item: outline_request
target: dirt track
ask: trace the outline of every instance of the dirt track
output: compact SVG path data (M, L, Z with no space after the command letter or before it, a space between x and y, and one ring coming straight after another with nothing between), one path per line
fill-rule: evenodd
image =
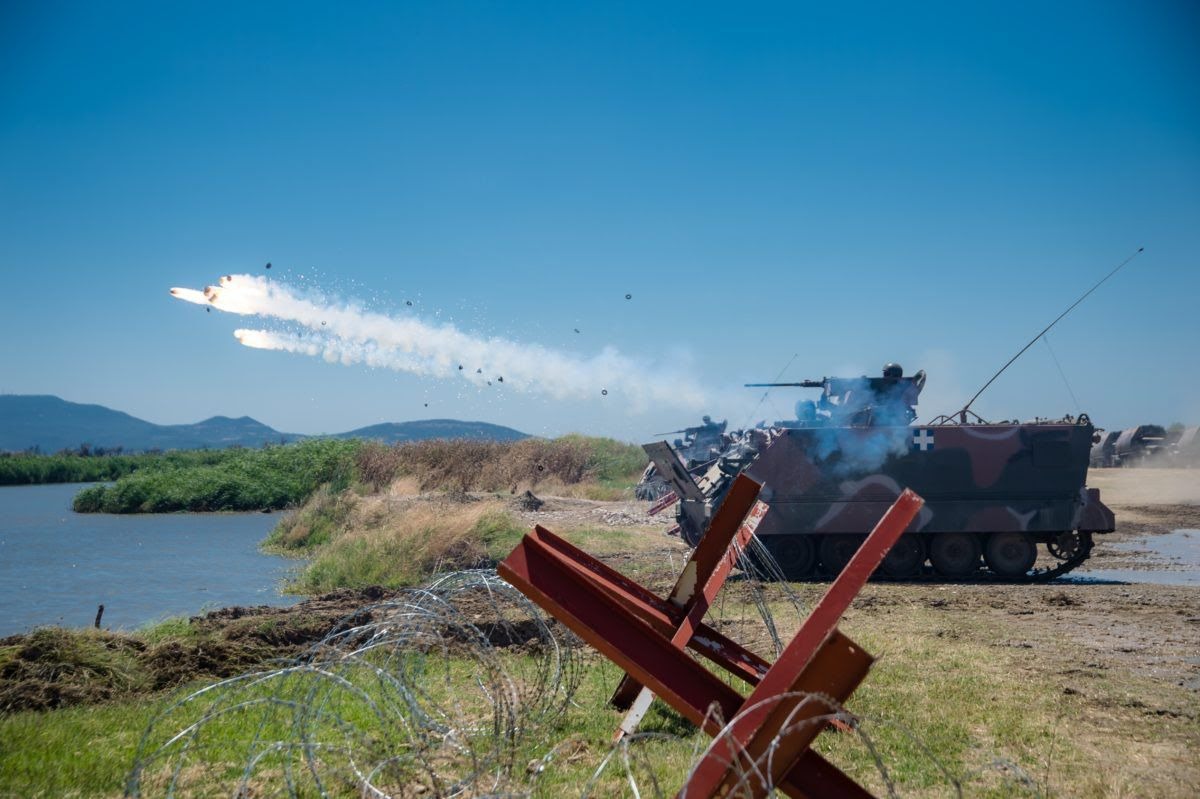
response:
M1194 796L1200 783L1200 599L1200 585L1173 585L1136 582L1137 573L1181 568L1153 556L1153 538L1180 529L1200 530L1200 470L1127 469L1093 471L1088 484L1101 488L1102 498L1117 514L1117 532L1099 537L1088 567L1126 570L1135 575L1129 582L1102 582L1084 576L1041 586L1009 585L869 585L853 608L846 627L873 631L901 619L928 626L932 635L953 637L986 647L999 660L1016 664L1028 680L1055 685L1063 694L1062 714L1077 744L1096 753L1094 759L1105 764L1095 776L1096 787L1067 793L1152 796ZM1143 547L1129 546L1146 538Z
M1091 582L1086 568L1077 579L1035 588L1013 586L986 592L961 591L964 607L999 604L1006 613L1031 616L1022 626L1051 640L1063 635L1103 666L1111 666L1191 690L1190 715L1195 720L1200 702L1200 601L1200 586L1138 582L1136 577L1120 583ZM1102 499L1116 512L1117 528L1114 534L1099 536L1087 569L1157 572L1160 578L1182 568L1177 564L1165 562L1153 552L1153 538L1182 529L1200 530L1200 470L1108 469L1091 471L1088 484L1101 489ZM1133 546L1143 540L1151 545Z

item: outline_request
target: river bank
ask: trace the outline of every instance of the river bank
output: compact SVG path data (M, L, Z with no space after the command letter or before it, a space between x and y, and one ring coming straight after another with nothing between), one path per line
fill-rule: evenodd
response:
M258 547L280 516L258 513L135 515L78 514L71 510L72 499L85 483L0 487L0 637L47 625L75 628L93 625L99 605L103 604L102 627L130 631L169 617L194 615L207 608L231 605L290 604L297 600L280 592L284 582L297 565L296 561L261 553Z

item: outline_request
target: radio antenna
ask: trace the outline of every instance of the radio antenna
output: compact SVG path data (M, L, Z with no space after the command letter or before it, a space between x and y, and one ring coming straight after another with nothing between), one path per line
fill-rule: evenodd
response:
M1144 247L1140 247L1119 264L1104 277L1089 289L1032 339L997 372L982 387L960 411L956 414L962 423L966 423L966 414L975 400L1010 366L1025 352L1094 291L1113 276L1138 255L1144 251Z

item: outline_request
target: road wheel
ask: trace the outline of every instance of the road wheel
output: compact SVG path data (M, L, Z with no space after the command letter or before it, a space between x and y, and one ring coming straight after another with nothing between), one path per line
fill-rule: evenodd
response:
M1011 578L1025 575L1033 566L1037 557L1036 542L1025 532L1002 532L989 535L984 551L985 561L990 569L998 575Z
M802 580L811 576L816 562L816 553L812 535L781 535L773 538L770 550L788 580Z
M892 577L900 578L914 576L919 573L925 561L926 557L924 537L920 535L910 533L903 535L897 540L883 560L880 568L883 574Z
M1047 549L1052 556L1061 561L1069 560L1078 555L1083 545L1082 536L1076 531L1064 531L1055 535L1047 544Z
M977 569L981 552L980 542L977 536L969 533L956 532L936 534L930 543L930 561L938 573L947 577L963 577L972 573Z
M839 574L855 553L864 540L866 536L843 534L823 536L819 546L820 562L822 569L833 576Z

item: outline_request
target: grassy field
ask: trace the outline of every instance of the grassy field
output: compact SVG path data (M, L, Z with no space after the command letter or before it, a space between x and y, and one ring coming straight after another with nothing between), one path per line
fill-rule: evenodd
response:
M1146 585L1067 583L1046 586L994 585L868 584L840 627L877 660L848 706L859 720L856 731L821 733L814 747L878 795L939 796L1190 797L1200 777L1200 715L1193 666L1200 603L1193 589ZM614 751L610 737L621 716L606 703L621 673L594 651L580 651L578 687L563 715L505 738L495 710L498 697L478 654L453 644L452 634L440 659L430 661L428 647L402 650L377 671L337 665L335 679L310 673L271 678L246 688L211 690L156 722L153 739L161 742L196 721L207 707L232 707L184 761L154 761L146 775L145 796L164 793L172 764L180 765L181 795L231 795L252 750L265 753L250 772L251 795L279 793L291 778L310 796L301 752L318 751L331 796L361 796L344 752L394 754L385 771L397 796L436 796L407 758L422 745L457 748L437 763L447 775L464 770L462 755L488 746L488 790L545 796L672 796L709 738L657 701L634 743ZM45 633L0 648L0 797L120 796L146 725L169 708L173 696L258 667L285 642L318 641L335 616L283 611L273 616L231 614L214 621L174 620L127 637L93 631ZM573 454L548 476L544 451L519 458L506 448L460 469L446 467L446 450L422 449L420 469L383 448L356 462L354 488L320 491L274 532L272 546L312 558L300 584L307 590L382 583L395 586L424 584L432 572L493 561L509 550L526 525L512 495L525 487L575 489L581 497L600 490L601 470ZM758 608L764 603L785 640L827 587L823 584L767 585L735 578L723 590L706 621L769 659L774 651ZM657 527L552 524L555 531L656 591L664 591L678 571L686 547ZM494 659L513 675L533 675L545 651L514 640L497 647ZM437 707L449 726L413 737L406 713L412 702ZM27 691L43 691L49 702L5 704L14 675L25 675ZM1194 526L1195 507L1173 507L1162 524ZM610 458L613 474L637 472L635 459ZM405 693L388 693L384 675L406 675ZM1144 508L1131 516L1144 532L1157 516ZM510 718L525 719L521 702L505 700ZM487 620L476 607L463 606L470 625ZM539 683L526 681L517 695L537 698ZM304 749L298 736L330 745Z
M851 709L862 718L860 732L825 732L816 749L879 794L886 794L888 781L904 796L951 796L957 784L972 796L1086 796L1161 795L1153 785L1125 783L1095 752L1083 747L1068 721L1079 703L1051 684L1029 680L1018 658L998 659L985 648L964 640L932 640L924 631L933 620L917 613L886 629L846 629L881 659L853 700ZM591 796L631 796L626 759L643 796L672 793L708 739L668 708L657 704L641 729L648 735L612 759L597 778L596 771L611 753L611 735L621 715L605 703L620 673L597 656L586 656L580 684L568 712L550 727L534 730L516 743L501 783L508 789L531 790L537 796L578 795L591 783ZM55 711L13 713L0 718L0 795L36 797L119 796L147 722L168 704L166 699L136 699ZM228 715L212 730L203 753L188 763L188 792L224 784L227 796L255 739L285 741L295 732L287 718L255 709ZM478 696L472 660L463 657L430 677L423 702L455 700L461 708ZM341 707L340 726L352 725L363 738L383 739L400 733L358 705ZM265 762L252 782L270 782L282 773L281 763ZM328 730L307 733L337 746L346 733L330 724ZM194 721L195 714L178 713L159 738ZM1153 724L1146 723L1126 732L1155 739ZM357 796L354 784L333 785L335 796ZM727 615L744 619L747 609L727 604ZM526 766L556 752L541 771Z
M1200 729L1190 691L1101 659L1067 635L1066 624L1029 615L1023 608L1071 609L1075 600L1055 588L1008 587L1028 593L1016 605L996 596L992 588L881 584L868 586L842 622L842 630L878 659L848 707L860 720L858 731L822 733L815 748L879 795L950 796L960 787L967 796L1189 796ZM244 617L215 632L196 623L176 619L138 633L136 646L103 632L83 631L27 641L26 646L55 651L51 669L74 674L73 684L92 693L90 705L53 710L7 712L0 716L0 797L119 796L145 726L179 694L205 685L130 666L139 657L151 663L175 662L261 635L264 642L287 639L290 623ZM611 735L621 716L605 703L621 674L597 653L584 650L579 687L563 717L512 740L498 778L503 789L540 795L633 796L628 769L642 796L671 795L709 739L658 702L628 750L612 750ZM298 695L319 696L305 687L264 684L245 711L224 716L183 770L187 796L207 789L229 795L256 740L286 744L297 736L296 717L278 712ZM801 610L787 600L783 586L737 581L727 585L707 621L766 656L773 652L751 592L760 589L785 639L825 589L823 584L792 585ZM567 538L662 592L678 568L681 551L661 538L634 531L581 528L563 531ZM490 719L491 699L482 699L479 660L452 653L434 669L417 654L386 664L390 673L422 671L420 702L452 704L455 713ZM304 722L307 739L327 739L335 749L353 737L359 750L408 735L402 714L374 715L362 701L319 699L320 708L339 707L339 721L311 716ZM298 759L271 756L253 774L257 791L278 790L288 769L303 775ZM517 645L498 654L513 674L532 672L538 652ZM360 793L332 752L322 767L343 776L330 782L334 796L356 797ZM155 741L187 727L198 715L174 710L157 728ZM225 676L258 668L269 647L218 674ZM379 699L380 683L365 672L348 678ZM11 672L19 653L0 646L0 675ZM147 785L164 787L168 762L152 767Z
M1088 698L1065 690L1053 680L1038 679L1024 652L997 658L996 650L973 639L981 630L963 631L958 638L936 635L945 630L933 609L894 616L887 625L846 623L845 630L880 659L850 705L861 718L860 733L825 732L815 748L879 795L886 795L889 782L901 796L948 796L960 786L968 796L1189 796L1189 787L1178 779L1191 745L1177 726L1130 708L1130 692L1156 693L1158 688L1116 674L1090 687ZM548 797L580 794L591 784L591 796L630 796L626 758L643 796L670 795L708 740L670 710L658 704L641 728L649 736L612 758L611 734L621 716L605 704L620 673L597 656L589 656L570 709L557 723L520 741L503 778L506 787ZM136 754L137 742L150 719L167 705L166 699L141 697L55 711L21 712L0 716L0 795L13 797L118 796ZM228 717L187 774L191 791L204 784L227 796L255 739L288 742L295 728L273 716L267 725L259 714ZM467 700L478 696L470 661L465 659L427 685L427 692ZM398 732L360 710L346 709L342 717L376 740ZM281 787L281 766L258 771L253 782ZM737 623L753 615L744 605L726 602L725 613ZM332 791L337 797L360 795L349 781ZM557 754L534 776L529 766L553 751ZM333 726L324 733L336 746L344 737ZM167 729L183 730L191 717L181 717ZM1108 709L1099 723L1094 717L1097 702Z

